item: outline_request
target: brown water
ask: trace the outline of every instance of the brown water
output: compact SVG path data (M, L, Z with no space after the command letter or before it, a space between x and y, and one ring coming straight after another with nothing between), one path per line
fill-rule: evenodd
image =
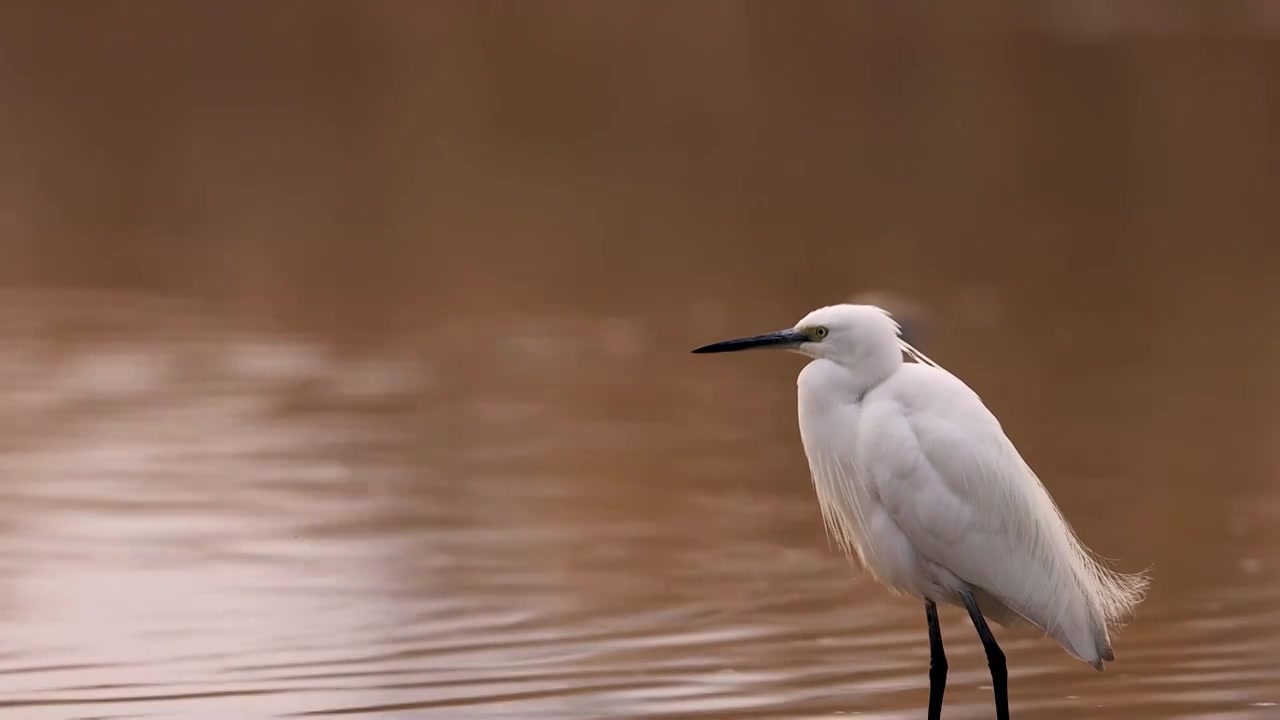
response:
M35 0L0 6L0 638L0 716L22 718L333 716L455 719L924 717L928 650L922 608L863 582L825 540L794 422L795 356L691 357L700 343L786 326L817 305L886 290L892 307L917 307L918 345L981 392L1087 542L1127 571L1152 566L1152 593L1116 641L1118 661L1099 675L1026 628L997 631L1010 660L1014 718L1280 718L1280 256L1280 102L1274 2L976 2L963 13L921 3L62 2ZM986 664L966 617L943 611L951 668L945 718L992 717Z
M14 292L5 297L0 522L2 545L0 696L11 717L254 717L301 714L389 717L919 717L923 712L928 651L921 608L859 580L826 544L794 427L792 381L799 360L782 356L694 357L684 353L695 342L776 325L783 317L704 319L638 315L485 313L373 344L241 328L173 299L116 293ZM1173 407L1158 401L1193 359L1149 363L1078 349L1059 338L1122 338L1135 319L1083 311L1058 314L1051 338L980 354L980 336L1005 337L999 326L972 327L972 344L931 343L934 354L982 390L1087 540L1130 570L1154 563L1156 585L1137 618L1117 639L1119 661L1099 675L1026 629L1000 631L1011 664L1013 712L1020 717L1275 717L1280 696L1280 587L1275 468L1271 364L1244 365L1231 377L1212 376ZM947 717L988 717L991 711L984 658L965 617L949 609L942 617L952 665ZM450 343L464 328L484 328L484 341Z

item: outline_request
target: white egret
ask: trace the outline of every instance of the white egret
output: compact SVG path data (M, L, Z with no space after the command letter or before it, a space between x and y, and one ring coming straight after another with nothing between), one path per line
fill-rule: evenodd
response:
M1043 486L976 393L902 339L898 324L881 307L844 304L815 309L791 329L702 346L694 353L715 353L760 348L784 348L812 358L797 379L799 429L826 529L842 548L891 591L921 600L925 606L931 652L929 720L939 719L947 669L935 604L946 603L966 608L984 647L992 678L998 720L1008 720L1006 661L985 619L1004 625L1022 618L1054 638L1068 653L1100 670L1114 658L1109 629L1133 611L1148 583L1144 574L1124 575L1102 566L1078 539ZM904 362L904 352L917 362Z

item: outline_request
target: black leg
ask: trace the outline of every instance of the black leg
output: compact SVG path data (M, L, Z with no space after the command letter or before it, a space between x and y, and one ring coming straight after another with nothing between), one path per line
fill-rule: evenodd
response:
M948 666L944 651L935 603L931 600L926 600L926 614L930 643L930 662L929 671L930 689L928 709L928 720L940 720L941 710L945 688Z
M1009 720L1006 664L1004 655L991 632L972 594L967 591L963 591L961 597L983 644L992 678L997 720Z

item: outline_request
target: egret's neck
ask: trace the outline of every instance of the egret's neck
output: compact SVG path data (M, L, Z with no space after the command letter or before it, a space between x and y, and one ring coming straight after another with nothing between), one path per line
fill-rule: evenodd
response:
M895 342L891 345L875 343L864 346L846 357L827 357L818 359L822 364L827 366L820 371L823 383L831 391L860 397L893 375L903 364L902 352Z

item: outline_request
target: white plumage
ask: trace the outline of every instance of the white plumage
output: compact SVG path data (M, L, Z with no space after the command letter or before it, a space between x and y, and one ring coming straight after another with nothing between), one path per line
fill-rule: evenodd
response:
M1079 541L1045 489L979 397L966 384L903 341L897 324L885 311L870 305L834 305L813 311L790 330L698 348L697 352L719 352L765 346L783 347L814 358L798 376L799 427L822 514L832 537L879 581L894 591L930 602L964 606L964 592L970 593L985 616L1004 625L1021 617L1044 631L1072 655L1098 669L1114 657L1108 628L1127 616L1139 601L1148 580L1142 575L1121 575L1101 565ZM918 361L905 363L904 352Z
M995 417L968 386L899 339L897 326L887 314L873 306L832 306L812 312L799 326L828 326L827 342L840 343L847 335L861 360L847 366L833 358L839 352L821 352L798 376L800 430L822 511L832 535L887 587L914 597L961 605L958 593L966 584L978 592L979 604L987 617L1004 625L1021 616L1053 637L1071 654L1098 669L1114 658L1107 627L1126 616L1139 600L1146 578L1116 574L1095 561L1075 536L1038 478L1022 459ZM922 360L918 363L903 363L903 350Z

